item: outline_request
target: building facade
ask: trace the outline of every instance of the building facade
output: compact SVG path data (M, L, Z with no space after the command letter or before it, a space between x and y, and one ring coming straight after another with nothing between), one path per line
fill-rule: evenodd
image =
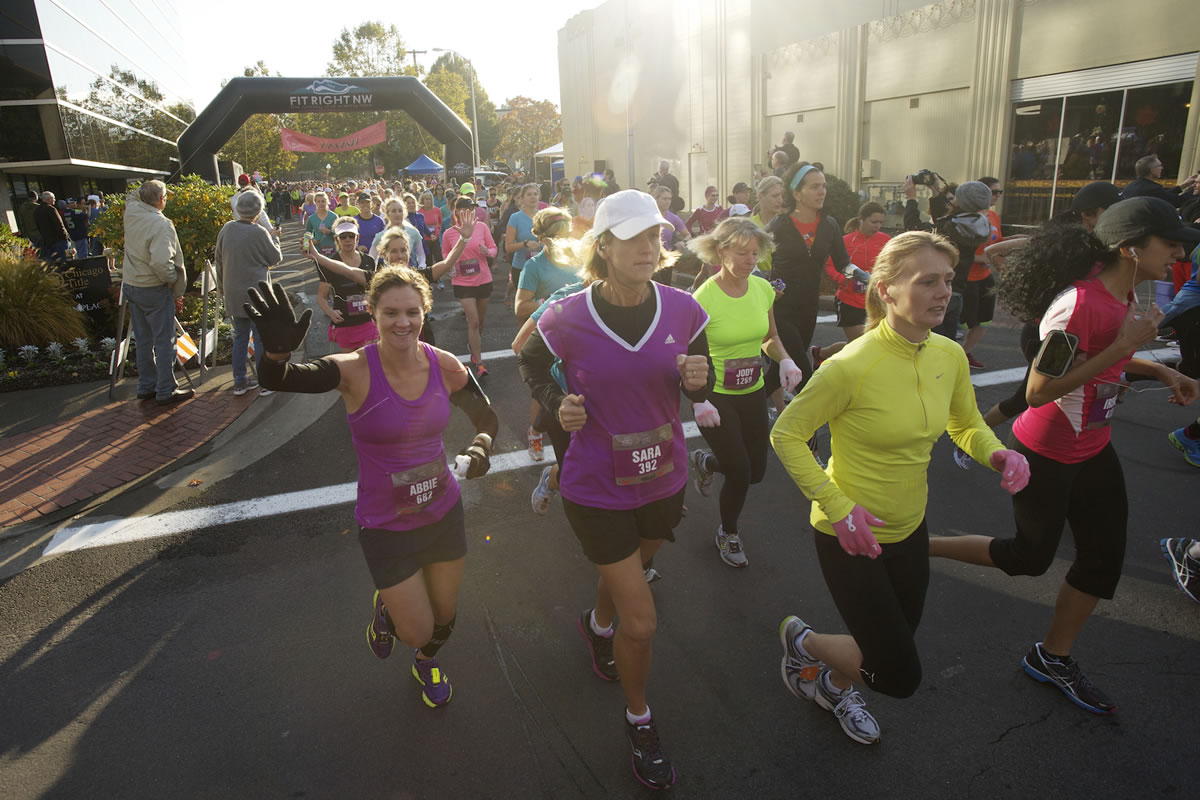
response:
M643 186L662 158L672 163L689 206L701 198L704 185L716 184L723 193L767 164L769 151L790 130L803 159L818 162L872 199L896 201L905 176L927 167L956 182L992 174L1007 183L1002 210L1006 225L1032 225L1065 208L1075 190L1090 180L1130 181L1138 157L1154 152L1164 161L1167 184L1200 169L1199 4L1164 0L945 0L932 4L898 0L821 4L779 0L672 0L652 4L613 0L572 18L558 35L566 173L578 175L603 160L624 186Z
M0 172L5 177L0 207L13 225L13 210L35 192L50 190L60 197L123 190L129 181L166 176L178 154L176 139L195 115L184 53L182 24L173 0L106 0L102 2L69 2L65 0L5 0L0 6Z

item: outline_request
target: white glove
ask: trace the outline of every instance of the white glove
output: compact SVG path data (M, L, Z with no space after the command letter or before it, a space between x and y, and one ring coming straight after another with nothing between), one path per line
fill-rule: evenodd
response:
M718 410L708 400L700 403L693 403L693 409L694 417L699 427L716 427L720 425L720 416Z
M795 389L803 379L803 372L792 359L786 358L780 364L780 378L784 391L789 394L794 394Z
M848 279L864 283L868 283L870 279L870 274L864 270L853 264L850 264L842 270L843 275Z
M469 468L471 464L471 459L463 455L456 455L454 466L450 469L458 480L465 480Z

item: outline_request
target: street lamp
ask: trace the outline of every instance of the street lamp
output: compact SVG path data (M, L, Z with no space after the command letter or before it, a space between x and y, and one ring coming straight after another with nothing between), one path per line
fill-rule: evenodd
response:
M438 53L443 52L452 53L465 61L471 69L472 77L470 86L472 126L471 130L474 168L480 166L479 157L478 126L474 85L477 79L477 74L470 60L457 51L449 48L432 48L432 52Z

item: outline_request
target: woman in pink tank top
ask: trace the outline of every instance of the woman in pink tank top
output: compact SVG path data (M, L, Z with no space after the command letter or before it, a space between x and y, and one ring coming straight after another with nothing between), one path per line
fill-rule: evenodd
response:
M453 631L466 549L464 517L457 479L449 467L442 439L452 403L467 412L478 433L456 459L455 474L468 478L482 477L490 466L489 455L499 421L476 380L455 357L419 340L423 321L433 302L427 280L408 267L388 267L374 273L367 295L367 308L379 331L379 340L351 353L337 354L299 365L287 363L291 353L303 342L312 313L309 309L297 321L283 287L261 285L245 309L258 324L266 355L260 373L261 384L282 391L317 393L337 389L343 397L358 463L358 489L355 513L361 546L376 588L366 640L377 658L388 658L397 639L414 649L413 677L421 684L423 700L431 709L447 704L453 693L436 655Z

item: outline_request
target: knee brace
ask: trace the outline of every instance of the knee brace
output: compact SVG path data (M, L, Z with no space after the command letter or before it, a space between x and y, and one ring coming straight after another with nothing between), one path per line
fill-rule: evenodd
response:
M429 657L435 657L440 648L445 645L450 636L453 632L456 622L456 615L450 622L444 625L439 625L435 624L431 640L425 645L419 648L421 653Z

